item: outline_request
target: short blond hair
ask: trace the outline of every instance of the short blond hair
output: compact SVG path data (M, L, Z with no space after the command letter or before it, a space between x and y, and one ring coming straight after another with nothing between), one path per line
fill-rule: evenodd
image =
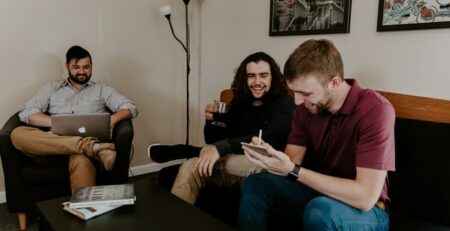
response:
M304 42L297 48L293 52L289 57L284 66L284 79L287 81L291 81L298 77L313 73L318 75L322 83L329 81L332 77L337 76L344 78L343 63L340 53L331 41L324 39L318 40L312 39Z

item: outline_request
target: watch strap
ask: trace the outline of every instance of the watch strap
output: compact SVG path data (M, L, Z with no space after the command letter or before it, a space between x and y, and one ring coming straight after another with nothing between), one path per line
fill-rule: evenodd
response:
M297 181L299 173L301 166L297 164L295 164L293 170L289 172L287 176L286 175L287 179L294 181Z

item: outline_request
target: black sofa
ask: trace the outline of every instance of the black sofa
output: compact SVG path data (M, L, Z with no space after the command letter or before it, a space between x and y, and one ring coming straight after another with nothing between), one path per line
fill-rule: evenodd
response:
M389 172L389 194L392 201L389 205L389 211L391 219L391 230L410 231L418 230L429 231L450 231L450 101L420 97L380 91L395 107L397 117L395 127L396 151L396 172ZM197 207L201 208L232 226L236 226L237 213L239 204L240 188L219 188L208 186L202 190L196 203ZM169 190L176 174L178 166L172 166L161 170L159 180L160 186Z
M0 153L4 174L4 178L8 212L18 213L21 230L26 227L26 213L32 210L36 202L50 199L65 195L70 195L70 185L68 167L68 156L57 156L33 158L24 155L12 145L10 137L11 131L15 128L24 124L19 120L18 113L14 113L5 124L0 131ZM134 134L132 121L129 119L118 122L114 128L111 142L115 143L117 154L114 168L112 172L101 171L97 171L96 177L98 184L118 184L127 182L130 159L130 151ZM97 169L101 169L99 163L96 163Z
M396 112L395 137L396 145L396 172L389 172L389 195L392 201L389 208L391 220L391 230L416 230L439 231L450 230L450 101L385 92L380 92L394 105Z

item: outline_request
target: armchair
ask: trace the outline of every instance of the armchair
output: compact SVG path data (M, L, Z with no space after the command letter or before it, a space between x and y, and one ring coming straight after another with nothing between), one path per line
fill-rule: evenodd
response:
M7 205L9 212L18 214L19 222L19 226L21 230L26 229L26 212L33 208L36 202L70 194L70 185L68 167L68 156L59 156L31 158L23 154L12 145L10 137L11 131L15 128L24 124L19 120L18 113L14 113L5 124L0 131L0 155L2 162L4 173L4 177ZM119 122L114 128L111 142L115 143L117 154L114 168L112 172L100 171L100 163L95 163L98 170L96 176L97 184L119 184L128 182L128 174L130 159L130 152L134 134L132 121L130 119Z

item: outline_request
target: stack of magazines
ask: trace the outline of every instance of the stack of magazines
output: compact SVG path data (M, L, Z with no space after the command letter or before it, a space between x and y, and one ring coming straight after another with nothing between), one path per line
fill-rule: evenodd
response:
M77 189L72 195L70 202L63 202L63 209L71 213L84 220L87 220L98 215L102 214L124 205L134 204L136 199L134 192L133 184L122 184L120 185L90 186Z

